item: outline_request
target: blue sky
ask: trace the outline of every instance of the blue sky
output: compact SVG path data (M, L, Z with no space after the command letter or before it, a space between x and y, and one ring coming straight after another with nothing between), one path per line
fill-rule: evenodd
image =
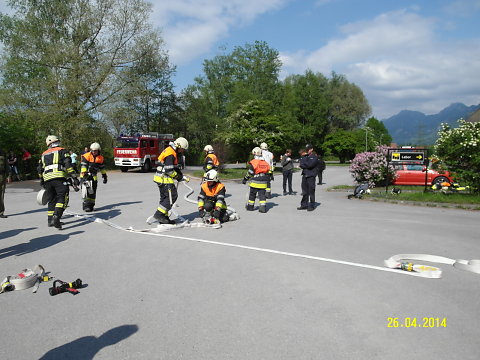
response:
M152 0L153 10L150 20L162 33L172 63L178 67L174 81L177 91L194 82L194 77L202 74L202 62L221 53L221 46L229 53L234 47L260 40L279 51L283 65L282 78L290 74L302 74L307 68L330 77L332 71L342 74L361 88L372 106L372 115L384 119L405 109L422 111L427 114L436 113L453 102L462 102L468 105L480 104L480 0L224 0ZM0 0L0 11L5 10L6 0Z

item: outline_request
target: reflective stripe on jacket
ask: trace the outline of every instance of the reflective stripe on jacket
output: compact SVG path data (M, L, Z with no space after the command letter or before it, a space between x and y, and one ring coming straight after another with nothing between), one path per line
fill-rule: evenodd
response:
M214 153L208 153L206 157L205 158L205 163L203 167L204 171L206 172L212 169L218 169L219 165L220 165L219 161L217 157Z
M158 157L159 167L158 165L156 173L154 176L154 182L161 184L173 184L175 179L180 180L182 176L182 174L178 168L178 160L177 153L172 146L166 147Z
M97 182L97 173L99 170L102 174L106 174L104 162L104 157L101 155L94 156L91 152L84 153L81 158L81 178L82 174L89 172L93 176L93 180Z
M72 166L70 156L68 152L64 148L56 147L47 149L41 156L41 159L39 163L38 170L39 175L44 181L48 181L53 179L62 178L66 178L70 175L76 173Z
M215 203L215 208L227 209L225 201L225 191L226 193L225 187L222 183L218 182L214 186L210 188L206 182L201 185L201 189L200 193L198 197L198 207L203 207L205 200L214 201Z
M255 158L249 162L250 167L248 173L248 177L253 177L249 184L250 187L261 189L266 189L270 177L268 174L270 171L270 165L262 158Z

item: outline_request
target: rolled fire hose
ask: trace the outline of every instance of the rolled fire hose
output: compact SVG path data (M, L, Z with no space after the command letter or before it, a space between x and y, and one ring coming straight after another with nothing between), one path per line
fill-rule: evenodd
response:
M439 256L424 254L397 254L384 261L385 266L392 269L398 269L406 271L418 273L418 276L430 278L440 278L442 273L441 269L433 266L417 264L410 262L407 260L420 261L435 263L447 264L459 269L480 274L480 260L467 260L457 259L457 260Z
M37 265L34 270L28 269L24 269L21 273L12 276L8 276L3 280L1 285L0 292L1 293L8 291L17 290L22 290L34 287L32 291L34 293L36 292L41 281L45 273L44 267L41 265Z

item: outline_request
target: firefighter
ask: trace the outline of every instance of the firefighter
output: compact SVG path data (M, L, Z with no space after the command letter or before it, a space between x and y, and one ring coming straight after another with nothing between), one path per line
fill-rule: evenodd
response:
M160 196L159 206L153 216L147 219L147 223L151 224L156 221L162 224L175 224L175 221L170 219L168 214L178 197L177 187L175 185L175 180L188 182L189 178L183 175L179 167L179 157L184 151L188 149L188 142L184 137L179 137L174 142L170 142L169 146L165 148L159 156L158 159L159 166L154 177L154 182L158 185Z
M206 177L206 173L210 170L218 170L220 164L218 159L216 155L215 154L213 147L211 145L207 145L204 147L204 151L206 155L204 162L203 168L205 173L204 178Z
M100 170L103 180L103 184L106 184L108 180L104 162L104 157L100 154L101 150L101 145L95 142L90 145L90 151L85 153L81 157L81 175L80 175L82 186L88 186L90 187L86 192L83 199L83 210L86 212L92 212L94 209L96 198L96 194L98 182L97 174ZM91 185L86 183L91 181Z
M212 169L207 172L204 178L204 182L202 183L200 193L198 197L198 209L200 217L207 223L221 223L226 222L230 219L227 213L227 206L225 202L225 194L226 190L224 185L219 180L217 171Z
M249 179L252 178L249 184L250 188L249 199L245 209L248 211L253 211L257 192L259 199L259 212L264 213L266 212L266 191L270 177L269 173L270 171L270 165L263 159L261 148L256 147L251 151L255 158L248 163L249 169L247 174L241 182L245 185Z
M48 227L52 226L58 229L62 229L62 225L60 221L64 211L68 204L69 198L69 189L67 177L71 177L76 187L80 184L76 173L72 166L70 156L67 150L61 147L59 139L54 135L49 135L46 139L46 144L48 148L41 156L37 169L39 174L41 186L52 195L48 203Z
M270 199L271 197L271 182L273 179L273 172L274 168L273 163L273 154L269 151L268 150L268 145L265 142L261 143L260 148L262 151L262 155L263 159L270 165L269 177L266 190L266 198Z

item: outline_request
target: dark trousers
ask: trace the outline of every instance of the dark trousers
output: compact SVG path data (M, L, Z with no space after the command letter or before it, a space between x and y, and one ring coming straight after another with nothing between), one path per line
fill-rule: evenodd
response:
M318 183L320 186L323 182L323 170L319 170L318 175Z
M6 181L2 181L4 180L0 181L0 215L4 215L5 208L4 203L4 196L6 185Z
M178 197L178 192L175 184L158 184L160 194L160 198L158 211L159 211L165 215L168 215L168 213L171 209L173 205L176 201Z
M302 189L302 194L301 207L311 207L311 208L315 207L315 190L316 182L315 184L316 176L307 177L303 176L302 177L302 181L301 185Z
M255 200L258 193L259 202L260 207L261 206L265 206L266 204L266 189L262 189L251 187L250 188L248 205L254 206Z
M292 187L292 179L293 171L291 170L286 170L288 171L283 171L283 192L286 192L287 184L288 181L288 185L289 193L291 193L293 192Z
M90 208L93 210L96 200L96 193L98 185L98 181L94 180L90 181L92 182L91 193L87 193L87 198L84 199L83 204L83 208L84 210Z
M66 179L62 178L46 181L44 187L48 191L52 194L52 198L48 203L48 216L49 218L54 215L60 218L68 204L69 200L69 188Z

